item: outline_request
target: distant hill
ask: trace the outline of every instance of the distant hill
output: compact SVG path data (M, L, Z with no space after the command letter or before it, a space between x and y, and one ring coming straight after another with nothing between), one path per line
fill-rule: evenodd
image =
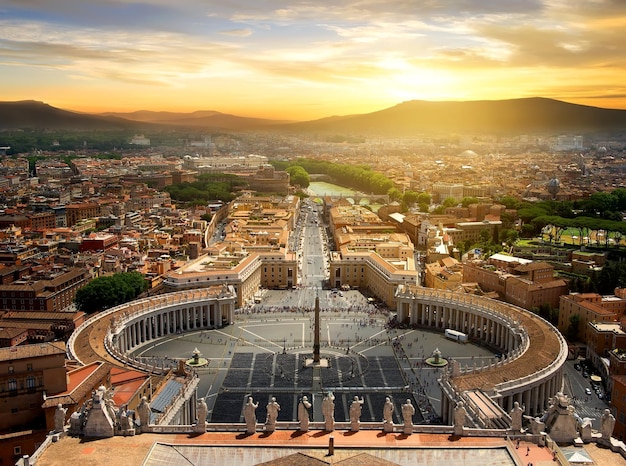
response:
M295 131L344 132L348 133L402 135L433 133L488 133L501 134L579 132L584 133L595 132L626 132L626 110L609 109L573 104L547 98L526 98L509 100L456 102L450 101L408 101L386 109L372 113L342 117L333 117L288 125L287 129Z
M57 108L42 102L31 100L26 101L0 102L0 129L11 129L16 128L80 130L137 130L162 129L174 126L182 128L229 131L256 130L276 125L283 125L291 122L287 120L274 120L240 117L213 111L200 111L187 113L139 111L130 113L109 113L97 115L74 112Z
M242 117L215 111L197 111L189 113L165 112L142 111L127 113L120 113L110 112L102 114L104 116L112 116L137 121L156 123L163 125L213 129L236 130L247 130L262 129L278 125L282 125L293 122L286 120L275 120L256 118Z
M16 128L65 129L92 130L97 129L125 129L133 131L176 127L212 131L270 130L296 132L318 132L404 136L423 134L471 133L512 134L535 133L553 134L562 132L593 133L626 133L626 110L609 109L573 104L545 98L529 98L508 100L455 102L449 101L408 101L383 110L367 114L335 116L312 121L294 123L285 121L243 117L212 111L200 111L188 113L142 111L127 113L108 113L100 115L78 113L60 109L41 102L34 101L0 102L0 129Z
M105 117L68 111L60 109L38 101L28 100L26 101L0 102L0 129L25 129L29 128L36 129L92 130L134 129L140 126L135 122L113 117Z

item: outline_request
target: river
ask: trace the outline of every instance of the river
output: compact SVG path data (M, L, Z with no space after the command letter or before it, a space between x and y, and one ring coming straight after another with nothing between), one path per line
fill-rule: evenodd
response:
M326 182L311 182L308 188L309 192L315 193L313 194L320 197L327 196L333 196L331 197L339 196L350 197L354 195L355 191L349 188ZM375 212L381 207L381 204L370 204L369 199L362 199L360 203L362 205L369 205L371 209Z

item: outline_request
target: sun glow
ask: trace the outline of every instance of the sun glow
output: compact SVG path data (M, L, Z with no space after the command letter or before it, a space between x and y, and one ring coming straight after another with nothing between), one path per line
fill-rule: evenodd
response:
M4 6L0 27L0 71L2 78L0 100L38 99L59 107L81 111L150 110L190 111L213 110L240 115L286 119L306 119L379 110L410 99L443 100L479 100L539 96L614 108L626 108L625 64L621 45L626 39L626 16L608 2L583 2L574 10L568 2L551 0L521 0L514 5L485 2L449 2L449 9L438 1L407 5L405 1L363 2L348 0L332 7L297 2L283 10L244 0L238 3L192 0L179 5L157 0L134 3L121 0L112 3L93 0L67 0L61 7L55 2L20 2L18 7Z

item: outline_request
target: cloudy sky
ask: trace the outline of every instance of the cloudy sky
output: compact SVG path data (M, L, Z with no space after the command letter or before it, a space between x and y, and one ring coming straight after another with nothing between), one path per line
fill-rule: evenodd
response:
M177 111L214 110L241 115L274 118L303 119L375 111L408 100L475 100L540 96L611 108L626 108L626 0L257 0L0 0L0 101L34 99L67 109L93 111L172 110Z

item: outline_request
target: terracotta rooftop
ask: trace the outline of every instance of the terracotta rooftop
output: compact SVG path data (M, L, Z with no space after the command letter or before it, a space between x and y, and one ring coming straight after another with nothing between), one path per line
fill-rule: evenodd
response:
M384 434L380 431L362 430L358 432L338 431L332 433L336 453L330 457L327 453L330 433L319 431L302 432L287 430L279 430L269 434L260 432L250 435L240 432L209 432L200 435L178 434L142 434L131 437L115 437L90 441L66 436L48 446L36 463L41 466L66 466L69 458L75 463L84 466L101 466L115 464L174 464L171 458L161 457L162 463L156 457L151 461L146 461L150 454L158 453L158 448L173 453L185 447L211 447L213 455L226 459L226 463L218 463L223 466L230 465L244 466L264 463L254 458L268 457L267 452L272 449L274 458L287 457L299 452L323 462L275 463L268 464L305 466L309 464L321 464L344 465L359 464L387 465L395 463L341 462L364 453L379 458L376 451L396 449L399 456L412 458L410 464L414 464L416 451L425 452L425 448L433 451L445 448L457 448L461 450L468 448L505 449L508 444L504 438L466 437L452 437L446 434L417 434L406 436L400 433ZM192 464L219 464L208 462L196 461ZM449 460L453 461L453 456L448 455ZM539 448L531 444L533 450ZM512 461L504 464L516 464ZM304 456L297 457L304 460Z
M413 434L409 436L398 433L385 434L377 430L362 430L358 432L337 431L330 433L319 431L302 432L286 430L279 430L271 434L260 432L250 435L239 432L212 432L199 435L177 434L142 434L131 437L116 437L87 441L81 438L63 437L57 442L52 442L35 462L41 466L66 466L68 461L85 466L101 466L115 464L141 464L148 466L167 464L194 464L219 464L225 466L271 465L288 466L330 465L337 466L368 465L378 466L394 464L411 465L417 464L481 466L485 464L510 465L532 464L538 466L554 465L551 449L522 441L518 449L504 438L488 437L457 437L446 434ZM597 465L626 466L626 459L608 449L598 447L592 443L581 447ZM335 448L333 456L328 454L329 439L332 434Z
M96 362L74 370L68 374L69 382L66 391L58 394L48 396L42 406L44 408L53 407L60 403L66 406L78 403L85 399L92 390L95 384L106 375L110 368L110 365L100 362Z
M49 342L45 343L26 345L21 345L8 348L0 348L0 361L16 360L25 358L49 356L50 355L57 355L61 354L65 355L65 343L61 342L55 342L53 343Z

